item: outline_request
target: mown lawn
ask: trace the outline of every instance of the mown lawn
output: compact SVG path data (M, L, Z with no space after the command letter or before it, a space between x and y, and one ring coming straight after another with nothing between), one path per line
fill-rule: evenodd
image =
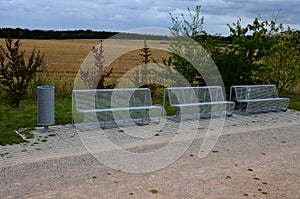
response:
M16 108L12 108L8 105L6 101L0 98L0 145L12 144L24 142L24 141L19 135L15 133L15 130L26 132L26 129L29 130L37 126L37 99L26 99L22 101L20 107ZM55 124L67 124L71 123L72 107L72 103L71 99L64 98L66 99L56 99L55 104ZM31 136L27 134L26 136Z
M289 108L292 109L300 111L300 94L294 94L287 96L291 99L290 106Z

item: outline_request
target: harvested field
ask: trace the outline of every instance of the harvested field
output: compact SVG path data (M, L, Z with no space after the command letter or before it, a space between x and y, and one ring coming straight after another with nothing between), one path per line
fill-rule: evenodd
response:
M52 77L74 78L76 75L81 65L93 47L99 45L100 40L94 39L60 40L34 40L22 39L22 49L25 50L27 55L29 55L34 47L38 50L45 54L45 67L48 74ZM113 76L118 76L124 73L131 68L142 64L142 58L139 54L141 53L140 49L144 47L144 40L112 40L104 40L104 54L105 64L109 67L113 67L114 69ZM170 55L166 50L169 46L167 42L163 41L146 41L151 51L151 58L161 63L162 58L166 58ZM4 45L4 39L0 39L0 44Z

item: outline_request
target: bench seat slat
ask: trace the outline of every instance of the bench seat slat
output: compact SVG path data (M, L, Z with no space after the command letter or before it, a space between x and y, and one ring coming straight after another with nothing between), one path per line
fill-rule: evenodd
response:
M132 110L136 110L153 109L161 109L161 107L157 106L144 106L140 107L127 107L113 108L99 109L83 110L76 110L79 112L85 113L100 112L117 111Z
M206 102L196 103L180 104L171 104L172 107L179 107L194 106L198 106L209 105L213 105L228 104L233 104L234 106L234 102L228 101L219 101L215 102Z
M240 102L244 103L245 101L245 103L249 102L253 102L266 101L284 101L289 100L287 101L291 100L288 98L265 98L263 99L255 99L243 100L239 100L236 102Z

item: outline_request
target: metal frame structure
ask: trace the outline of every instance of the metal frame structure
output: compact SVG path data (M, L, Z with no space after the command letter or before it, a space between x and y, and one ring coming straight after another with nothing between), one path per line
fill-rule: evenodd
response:
M152 103L151 93L150 89L146 88L124 88L120 89L102 89L80 90L73 90L72 97L73 119L75 114L83 114L83 122L89 122L89 118L93 118L91 120L95 122L95 115L97 116L96 120L100 123L101 127L105 128L108 121L109 122L113 122L116 120L136 120L140 118L140 124L143 125L145 124L146 120L149 121L150 115L149 111L153 109L157 109L161 112L158 118L161 116L162 108L159 106L153 106Z
M242 114L246 114L266 112L275 111L275 112L280 111L287 111L290 103L290 98L280 98L278 94L278 90L276 85L235 85L230 87L230 100L235 100L238 104L238 113Z
M194 114L198 115L202 118L207 118L213 116L222 116L226 115L228 116L232 116L234 110L235 102L229 101L224 101L224 94L221 86L203 86L199 87L172 87L164 89L163 105L165 108L166 102L166 96L167 94L170 106L177 108L176 116L182 116L188 114Z

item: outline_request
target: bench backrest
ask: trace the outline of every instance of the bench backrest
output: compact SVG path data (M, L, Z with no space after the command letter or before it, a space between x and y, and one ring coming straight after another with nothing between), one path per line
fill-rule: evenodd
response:
M224 101L224 96L223 92L222 87L218 86L203 86L201 87L176 87L166 88L164 91L168 93L169 101L170 105L185 104L198 103L207 102Z
M236 99L237 101L242 100L264 99L269 98L278 98L278 91L276 85L243 85L241 86L232 86L231 90L232 89L234 90Z
M81 90L73 90L73 107L76 106L76 110L88 110L101 109L122 108L133 107L148 106L152 106L152 101L150 89L146 88L128 88L124 89L103 89Z

